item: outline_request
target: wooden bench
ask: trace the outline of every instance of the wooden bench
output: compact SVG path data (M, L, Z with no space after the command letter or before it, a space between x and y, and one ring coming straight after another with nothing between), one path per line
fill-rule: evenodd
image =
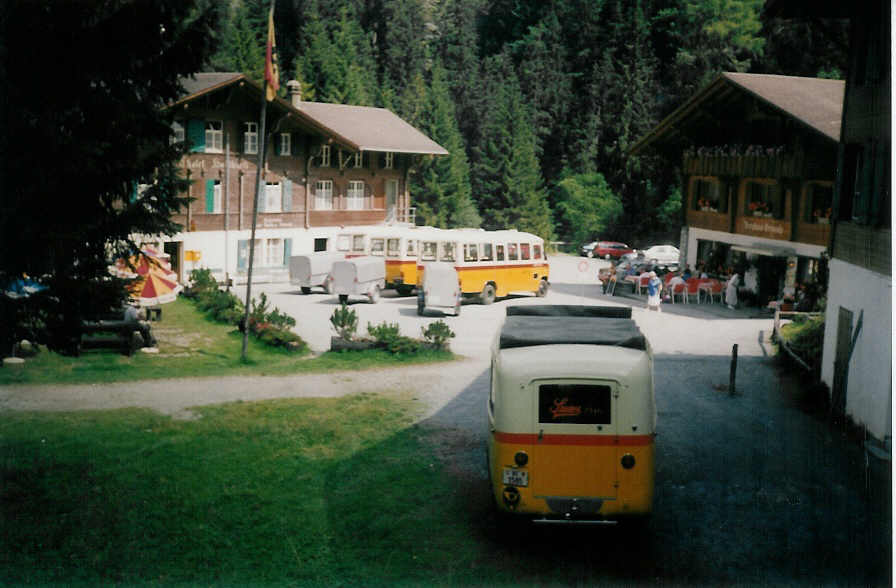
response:
M145 346L151 346L154 342L149 328L136 321L112 320L82 322L81 336L77 350L78 354L84 349L117 348L124 354L131 356L139 348Z

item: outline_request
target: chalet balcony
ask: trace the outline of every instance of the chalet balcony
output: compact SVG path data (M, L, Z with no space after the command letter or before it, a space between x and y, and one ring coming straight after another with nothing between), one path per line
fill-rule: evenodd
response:
M719 212L715 209L704 207L697 210L688 209L687 214L687 224L694 227L718 231L727 232L731 230L730 224L731 220L731 215L726 212Z
M764 154L730 154L730 152L710 151L698 153L694 152L685 152L683 164L685 173L690 175L754 177L800 177L804 170L804 157L796 155L781 153L776 149Z

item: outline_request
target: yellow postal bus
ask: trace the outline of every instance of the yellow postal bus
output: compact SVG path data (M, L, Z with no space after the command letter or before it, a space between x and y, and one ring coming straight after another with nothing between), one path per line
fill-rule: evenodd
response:
M488 463L492 494L498 511L549 523L575 522L608 523L627 516L651 514L654 489L654 446L656 414L653 383L653 357L648 343L632 319L629 307L542 306L509 306L506 319L492 347L491 386L488 401Z
M546 296L549 286L549 267L542 239L536 235L514 230L486 231L479 229L452 229L432 234L420 241L417 273L418 288L422 281L422 270L424 262L435 261L454 263L459 276L463 297L478 297L483 304L491 304L498 297L503 297L515 292L525 292Z
M417 270L419 242L423 239L440 234L440 229L429 227L407 227L395 226L388 229L385 233L384 243L386 263L386 288L393 288L401 295L405 296L410 294L418 283L418 274Z

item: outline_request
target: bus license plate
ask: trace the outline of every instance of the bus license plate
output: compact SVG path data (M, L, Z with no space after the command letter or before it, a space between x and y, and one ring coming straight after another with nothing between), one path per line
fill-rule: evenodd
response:
M503 484L526 487L528 486L528 471L509 468L503 468Z

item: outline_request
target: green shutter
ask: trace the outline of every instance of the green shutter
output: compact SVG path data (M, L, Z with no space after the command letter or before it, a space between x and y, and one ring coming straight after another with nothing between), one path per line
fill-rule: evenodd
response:
M291 254L291 249L292 239L288 238L284 240L284 260L283 265L288 267Z
M187 132L186 136L191 152L205 152L205 121L201 119L189 119L187 122Z
M214 195L215 181L212 179L208 179L206 182L206 213L214 213Z
M281 184L282 190L282 208L283 212L290 212L292 208L292 183L289 179L284 179Z
M271 139L274 144L274 154L278 156L281 155L281 148L280 133L274 133L271 135Z
M258 201L257 208L258 212L264 212L265 208L266 196L266 186L267 184L264 180L259 187L258 192Z
M238 247L237 270L246 270L248 263L248 240L238 240Z
M137 200L138 190L138 183L134 180L131 184L131 188L129 200L132 203L136 201Z

